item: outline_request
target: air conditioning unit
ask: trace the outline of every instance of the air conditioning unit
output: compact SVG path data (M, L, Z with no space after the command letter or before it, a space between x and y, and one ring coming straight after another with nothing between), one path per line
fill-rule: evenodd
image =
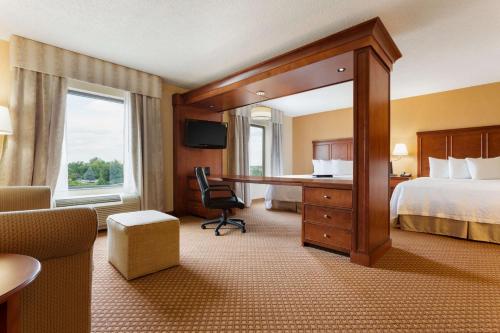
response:
M112 195L101 195L73 198L55 199L55 207L89 206L92 207L96 210L98 219L98 230L107 229L106 220L109 215L120 213L136 211L140 211L140 197L137 195L123 195L116 194Z

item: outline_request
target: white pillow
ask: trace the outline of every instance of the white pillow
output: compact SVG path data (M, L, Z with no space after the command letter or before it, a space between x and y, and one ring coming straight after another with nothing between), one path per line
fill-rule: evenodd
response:
M450 177L449 173L449 169L448 160L444 159L440 159L429 157L430 177L433 178L448 178Z
M312 160L313 168L313 175L318 175L321 170L321 163L320 165L321 160Z
M313 160L313 174L316 175L333 175L333 161L331 160Z
M470 179L471 177L466 160L464 159L458 159L451 157L448 158L449 172L449 177L455 179Z
M353 174L353 161L343 160L332 160L333 168L333 174L336 176L352 176Z
M500 156L495 158L489 158L485 159L479 158L466 158L466 162L468 166L472 179L484 180L489 179L500 179Z

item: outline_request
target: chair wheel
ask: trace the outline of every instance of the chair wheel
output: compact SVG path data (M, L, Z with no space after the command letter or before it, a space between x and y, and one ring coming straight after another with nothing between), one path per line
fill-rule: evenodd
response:
M201 225L201 229L206 229L206 226L205 225Z
M220 235L219 231L215 231L215 236L220 236Z
M246 233L246 229L244 227L242 230L242 233Z

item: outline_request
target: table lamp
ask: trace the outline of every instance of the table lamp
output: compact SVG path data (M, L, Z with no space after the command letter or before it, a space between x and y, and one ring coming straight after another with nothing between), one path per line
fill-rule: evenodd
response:
M395 161L398 161L405 156L407 156L409 155L408 150L406 144L402 143L397 143L394 148L392 154L392 155L396 157ZM410 176L412 175L405 173L407 172L404 172L400 175L403 176ZM391 175L393 174L392 167L392 163L391 161L390 168Z
M402 143L397 143L394 148L392 155L398 157L396 160L400 160L402 157L407 156L408 156L408 150L406 144Z

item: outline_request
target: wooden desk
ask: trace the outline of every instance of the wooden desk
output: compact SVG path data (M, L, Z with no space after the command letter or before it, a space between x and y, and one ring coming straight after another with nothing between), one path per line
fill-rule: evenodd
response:
M0 254L0 333L14 333L21 332L21 305L20 294L23 289L35 280L41 270L41 266L39 261L31 257L17 254Z
M302 244L306 245L310 244L350 254L352 241L352 204L353 200L352 195L352 180L341 180L329 178L317 178L313 179L301 178L279 177L245 176L235 175L209 176L209 182L215 182L219 181L229 183L233 183L237 182L244 183L267 184L277 185L302 186Z
M278 177L252 176L227 175L216 177L208 177L211 179L232 182L250 183L261 184L281 185L298 186L319 187L343 189L347 189L352 190L352 180L342 180L330 178L315 178L311 179L307 178Z

